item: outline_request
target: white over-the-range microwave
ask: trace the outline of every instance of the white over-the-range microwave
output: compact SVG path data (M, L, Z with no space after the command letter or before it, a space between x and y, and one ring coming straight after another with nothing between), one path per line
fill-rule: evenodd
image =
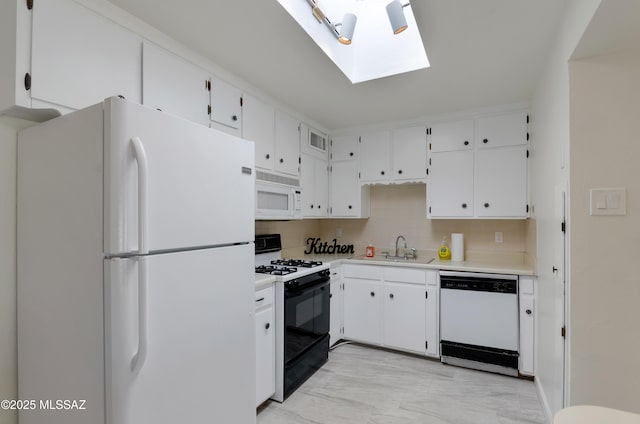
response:
M279 219L283 220L302 219L302 211L301 188L297 186L293 186L275 183L266 181L256 180L256 197L255 201L256 205L256 219Z

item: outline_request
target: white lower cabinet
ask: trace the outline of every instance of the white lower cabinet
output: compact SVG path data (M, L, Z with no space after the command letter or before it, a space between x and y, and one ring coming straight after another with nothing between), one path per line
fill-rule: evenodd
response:
M273 301L274 297L274 290L272 285L270 287L257 291L255 295L256 303L256 312L255 316L256 332L256 406L260 405L275 393L275 334L274 329L275 313Z
M344 264L343 269L344 293L343 315L344 319L344 338L370 344L437 357L439 353L438 348L438 298L437 271L405 267L389 267L369 265Z
M341 266L334 267L332 266L330 270L331 274L330 289L330 327L329 331L330 335L330 347L342 338L342 333L343 321L342 317L343 307L343 290L342 271Z
M383 341L385 346L424 354L426 350L425 343L425 292L424 285L390 282L384 282L384 290L383 312L384 316L383 331Z
M440 356L439 349L439 303L440 305L439 272L432 270L428 270L426 273L427 281L426 298L425 327L426 355L432 357L438 358Z
M534 363L535 305L534 282L533 278L529 277L521 277L519 281L519 308L520 330L520 347L519 368L520 374L530 375L534 375Z
M377 345L382 344L382 297L383 289L381 281L356 278L347 278L345 275L344 282L344 337L349 339Z

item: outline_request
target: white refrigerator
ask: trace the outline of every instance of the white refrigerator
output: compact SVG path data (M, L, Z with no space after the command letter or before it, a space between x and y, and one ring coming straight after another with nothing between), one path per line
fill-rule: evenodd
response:
M19 399L35 401L19 413L20 424L165 424L186 423L255 424L254 243L254 144L249 142L125 100L110 98L99 104L21 131L18 140L18 362Z

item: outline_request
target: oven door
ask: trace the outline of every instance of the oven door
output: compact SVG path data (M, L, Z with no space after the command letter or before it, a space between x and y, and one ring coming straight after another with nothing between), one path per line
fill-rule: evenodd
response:
M290 288L285 289L284 344L284 394L285 398L326 362L328 358L328 349L330 316L329 277L318 279L318 283L294 289Z

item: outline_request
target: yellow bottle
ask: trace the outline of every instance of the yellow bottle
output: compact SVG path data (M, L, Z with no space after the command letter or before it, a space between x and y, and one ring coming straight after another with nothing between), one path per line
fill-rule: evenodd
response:
M446 237L443 237L441 245L438 251L439 259L442 260L451 260L451 252L446 240Z

